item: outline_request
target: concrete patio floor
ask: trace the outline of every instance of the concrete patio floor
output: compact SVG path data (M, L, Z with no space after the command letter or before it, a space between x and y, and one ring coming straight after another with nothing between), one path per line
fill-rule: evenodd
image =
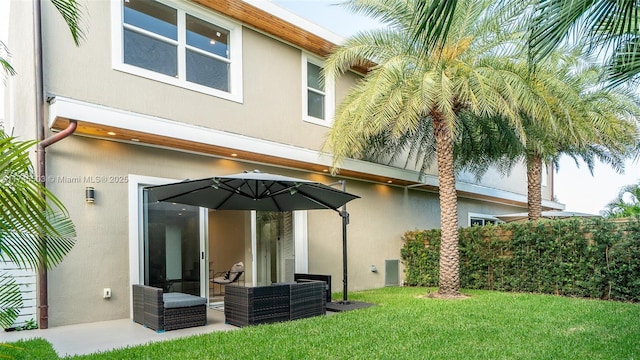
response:
M226 331L240 329L236 326L225 324L224 311L209 309L207 313L207 325L158 333L135 322L131 319L123 319L90 323L56 327L52 327L45 330L34 330L7 332L0 332L0 342L14 342L22 339L43 338L52 344L55 351L61 356L87 354L111 350L124 347L145 344L151 342L167 340L194 335L210 333L216 331Z

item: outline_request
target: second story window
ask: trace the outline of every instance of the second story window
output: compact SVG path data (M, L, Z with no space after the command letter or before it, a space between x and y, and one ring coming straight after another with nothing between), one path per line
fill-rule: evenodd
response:
M121 5L113 14L121 16L118 35L114 42L114 68L146 77L232 100L242 102L241 27L226 20L217 18L197 8L191 8L188 4L180 3L180 7L174 6L172 1L139 0L122 0Z
M329 126L333 119L335 103L333 85L330 81L323 81L321 74L321 64L317 59L313 59L309 56L303 55L302 61L303 63L303 116L304 120L322 125Z
M320 66L307 62L307 115L322 120L326 120L325 107L325 99L326 95L324 85L321 81L320 74L321 70Z

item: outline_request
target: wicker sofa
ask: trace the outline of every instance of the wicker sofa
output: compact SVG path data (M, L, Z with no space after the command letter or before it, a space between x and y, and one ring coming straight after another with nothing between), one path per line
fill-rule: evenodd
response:
M198 296L180 293L163 293L163 289L144 285L136 285L132 285L133 295L133 320L147 327L159 332L197 326L202 326L206 325L207 319L206 299Z
M325 282L315 281L310 282L275 284L267 286L246 287L240 286L227 286L225 290L224 308L226 323L241 327L243 326L292 320L326 314Z

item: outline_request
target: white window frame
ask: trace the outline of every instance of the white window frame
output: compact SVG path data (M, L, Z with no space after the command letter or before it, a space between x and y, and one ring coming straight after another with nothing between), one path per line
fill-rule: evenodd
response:
M124 63L123 44L123 11L122 0L111 0L112 69L199 92L240 103L243 103L242 54L242 25L204 10L196 6L183 2L179 2L172 0L155 0L158 2L176 9L178 13L178 78L174 77ZM186 14L192 15L205 21L229 30L229 52L230 70L229 74L230 88L229 92L186 81L186 35L184 30Z
M333 79L325 79L324 83L325 109L324 107L325 120L308 115L308 84L307 79L308 75L307 70L307 63L311 63L321 67L323 66L323 61L318 58L302 52L301 60L302 64L302 117L304 121L327 127L331 127L335 113L335 85Z
M494 216L486 214L474 213L469 212L471 213L468 213L468 217L467 226L472 226L471 222L472 218L475 219L481 219L484 221L488 220L493 221L496 223L502 223L502 221L501 221ZM482 226L486 226L486 222L485 224L484 222Z

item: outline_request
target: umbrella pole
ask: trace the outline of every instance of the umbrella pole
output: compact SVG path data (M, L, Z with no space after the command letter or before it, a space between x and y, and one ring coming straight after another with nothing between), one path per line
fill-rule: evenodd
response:
M338 212L342 219L342 228L343 262L343 299L340 303L344 304L348 304L348 276L347 267L348 269L347 260L347 226L349 222L349 214L347 211L346 202L339 211L335 209ZM339 181L326 185L328 186L332 186L340 184L343 192L346 192L346 180L339 180Z
M348 290L347 273L347 228L349 213L344 209L339 213L342 218L342 224L343 256L343 303L348 303L348 298L347 294Z
M340 215L342 219L342 231L343 253L343 297L342 304L348 304L348 278L347 251L347 227L349 220L349 214L346 208L346 204L344 204L340 212ZM342 191L346 192L346 180L340 180L342 187Z

